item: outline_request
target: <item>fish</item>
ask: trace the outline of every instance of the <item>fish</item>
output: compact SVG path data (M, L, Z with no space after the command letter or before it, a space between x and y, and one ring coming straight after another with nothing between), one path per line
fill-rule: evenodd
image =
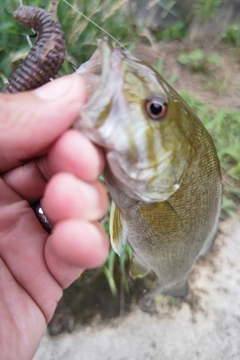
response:
M158 72L145 62L135 57L127 50L113 47L111 41L106 37L98 41L98 47L90 59L79 67L77 73L84 78L88 88L89 98L73 126L93 142L104 149L107 164L103 174L112 199L112 205L110 219L110 238L112 247L119 257L124 246L128 243L133 253L129 274L134 278L143 277L149 272L153 272L157 278L154 292L183 298L188 292L187 276L198 257L207 253L214 243L221 208L222 196L221 169L213 140L196 114Z

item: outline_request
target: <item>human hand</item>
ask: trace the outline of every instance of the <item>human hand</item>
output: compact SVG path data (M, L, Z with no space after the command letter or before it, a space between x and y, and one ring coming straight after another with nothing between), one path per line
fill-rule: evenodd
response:
M104 157L100 150L86 139L82 134L69 128L79 114L82 106L86 99L86 89L80 77L70 76L55 81L31 92L15 94L0 94L0 190L0 339L1 357L7 360L18 359L28 360L32 358L51 318L64 288L74 281L84 269L96 267L103 263L108 253L108 242L106 234L98 222L107 210L107 196L104 186L97 179L104 166ZM38 221L30 205L41 198L44 212L54 227L51 235L47 234Z

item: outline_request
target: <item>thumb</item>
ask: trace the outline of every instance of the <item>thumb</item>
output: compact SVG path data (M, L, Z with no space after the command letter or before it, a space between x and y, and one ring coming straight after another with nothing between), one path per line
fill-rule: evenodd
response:
M80 110L83 104L86 100L86 87L81 77L75 75L71 75L53 81L33 91L24 92L16 94L0 94L0 172L6 171L21 164L34 157L44 154L52 143L64 132L69 128L79 115Z

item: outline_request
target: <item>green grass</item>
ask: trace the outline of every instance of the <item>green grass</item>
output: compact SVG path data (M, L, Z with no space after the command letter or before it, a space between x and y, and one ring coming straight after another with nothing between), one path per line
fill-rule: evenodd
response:
M186 52L187 51L181 52L179 53L178 57L178 61L181 65L194 72L199 72L204 73L206 74L210 72L209 65L213 65L218 68L221 64L221 57L215 54L206 55L202 49L196 48L196 49Z
M219 9L223 2L223 0L196 0L194 5L195 11L195 15L202 21L206 21L212 19L214 19L218 13Z
M240 26L239 22L236 22L234 23L229 25L225 32L223 33L222 37L223 41L224 41L231 44L239 46L240 42ZM240 20L239 15L238 17L238 21Z
M156 31L155 36L156 39L159 40L164 40L168 41L175 40L180 40L186 37L188 33L188 29L187 24L185 21L181 20L177 20L177 21L170 25L160 31Z
M128 273L127 268L132 256L132 251L131 249L127 244L123 249L121 256L122 257L118 257L115 252L111 249L110 253L107 260L103 266L102 269L108 282L111 291L113 295L116 295L118 292L116 281L116 272L120 278L121 290L122 288L124 292L129 292L128 280Z

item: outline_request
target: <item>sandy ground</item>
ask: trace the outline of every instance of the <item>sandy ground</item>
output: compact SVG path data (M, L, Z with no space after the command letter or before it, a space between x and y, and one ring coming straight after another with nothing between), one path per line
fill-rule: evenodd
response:
M63 334L56 337L45 336L33 360L135 360L240 360L240 354L240 224L239 215L234 219L229 219L219 225L220 231L213 249L205 258L199 259L190 275L190 292L187 298L182 301L171 302L168 297L159 297L158 314L153 316L142 312L138 307L127 316L113 320L109 322L85 327L79 327L71 334Z

